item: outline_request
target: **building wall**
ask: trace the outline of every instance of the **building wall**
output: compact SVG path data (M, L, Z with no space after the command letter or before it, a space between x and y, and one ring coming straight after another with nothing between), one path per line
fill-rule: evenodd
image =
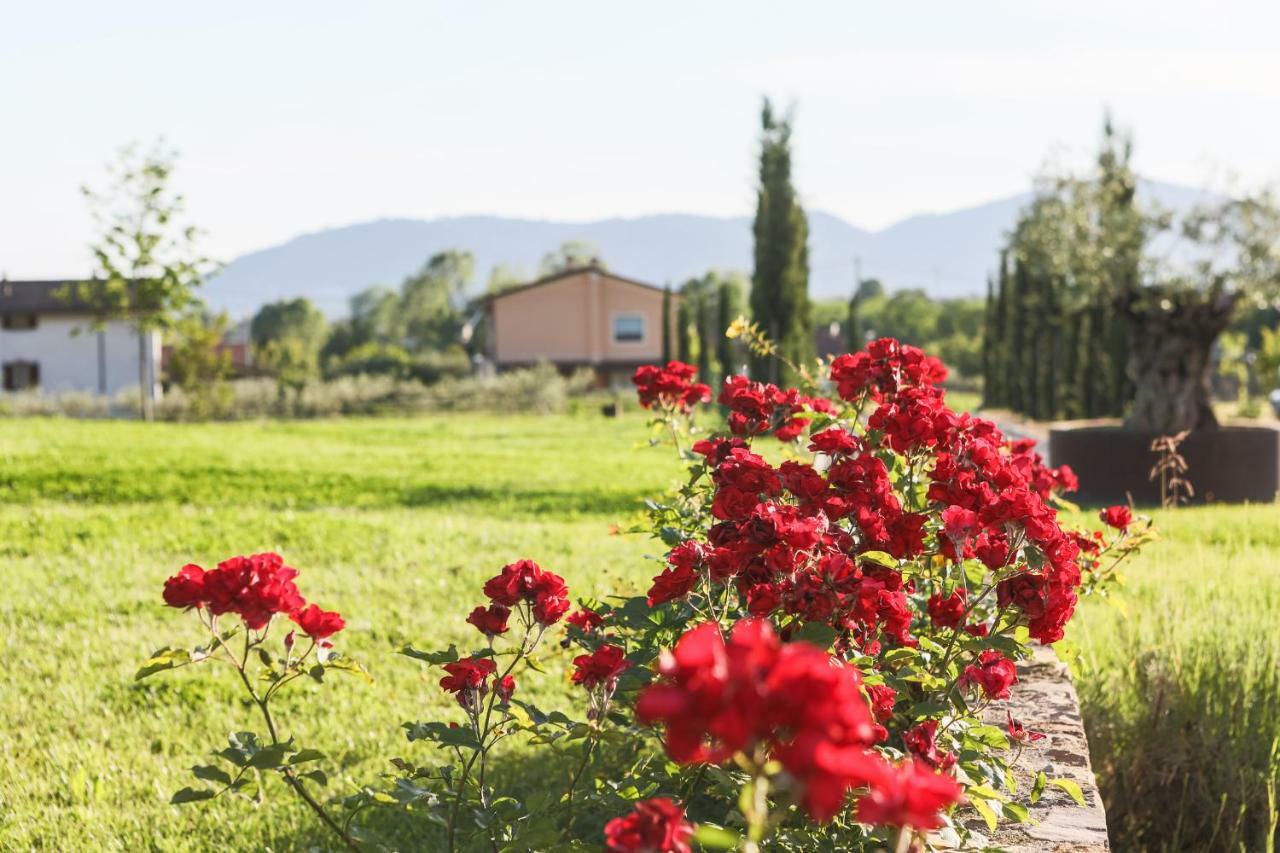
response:
M109 321L101 331L95 331L84 317L40 315L35 329L0 329L0 364L16 361L30 361L39 364L41 391L47 393L75 391L113 395L138 386L138 337L127 321ZM157 331L146 334L156 397L160 372L160 337Z
M513 293L494 300L490 306L492 355L498 365L523 364L542 360L570 364L600 364L606 362L645 363L658 361L662 354L662 292L616 279L593 271L585 271L576 275ZM637 342L614 341L614 322L619 315L637 315L643 318L644 338Z

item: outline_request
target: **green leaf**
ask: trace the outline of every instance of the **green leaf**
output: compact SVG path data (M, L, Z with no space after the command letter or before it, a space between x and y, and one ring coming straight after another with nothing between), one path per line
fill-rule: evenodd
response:
M303 749L290 756L288 763L291 765L296 765L325 758L324 753L314 749Z
M899 566L898 560L888 553L881 551L867 551L857 555L858 560L866 561L886 568L895 569Z
M697 826L695 830L694 839L700 847L710 850L736 850L741 842L738 834L720 827L704 823Z
M823 649L829 649L836 637L836 632L830 625L819 622L808 622L793 636L797 639L802 640Z
M406 645L400 650L400 654L434 665L441 665L458 661L460 658L455 644L451 644L446 651L423 651L415 649L410 645Z
M189 787L185 787L173 794L169 803L175 805L200 801L213 798L216 794L212 791L207 789L197 789Z
M1049 779L1047 783L1058 787L1064 791L1079 805L1083 807L1087 805L1082 791L1079 785L1075 781L1065 778Z
M1036 804L1042 795L1047 783L1047 778L1043 772L1037 772L1029 798L1031 804Z
M991 832L995 832L997 828L997 817L993 810L988 806L985 800L975 796L970 798L970 803L983 819Z
M232 777L225 771L218 767L209 765L199 765L191 768L192 773L198 778L207 781L218 783L226 786L230 786L232 782Z
M345 658L333 658L325 665L326 669L332 669L358 676L370 684L374 683L374 680L370 673L360 664Z
M170 669L190 663L192 659L189 650L170 647L164 647L154 652L141 666L135 675L135 681L141 680L157 672Z
M1018 823L1026 823L1030 821L1030 814L1028 809L1024 806L1020 804L1011 802L1002 803L1002 811L1007 818Z
M248 762L248 766L259 769L274 769L283 765L286 756L292 749L286 744L277 744L264 747L251 757Z
M328 777L323 771L317 769L301 774L302 777L310 780L321 786L324 786L328 784Z
M996 727L988 725L979 725L968 730L965 735L973 740L986 746L1002 749L1009 749L1009 742L1006 733Z

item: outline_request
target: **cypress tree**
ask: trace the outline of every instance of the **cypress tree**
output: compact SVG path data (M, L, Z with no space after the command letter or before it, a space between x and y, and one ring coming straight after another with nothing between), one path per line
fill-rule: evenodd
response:
M754 226L754 269L750 300L753 317L770 339L777 344L780 356L797 365L810 361L815 353L808 288L807 219L791 184L790 119L775 117L770 101L765 98L761 116L760 180ZM752 357L752 373L757 378L777 382L783 378L778 359Z
M712 297L716 292L714 276L710 273L703 281L703 286L699 288L698 297L695 303L696 328L698 343L698 367L701 380L709 384L715 382L712 373L716 338L714 327L717 317Z
M1025 337L1027 317L1027 307L1024 288L1025 271L1023 262L1015 255L1009 282L1009 295L1005 339L1007 343L1005 365L1007 404L1012 411L1021 412L1026 410L1028 396L1025 392Z
M996 315L996 301L994 280L989 277L987 283L987 290L983 321L982 362L983 404L987 408L996 405L994 396L996 389L994 378L996 355L998 348L998 342L995 319ZM855 305L851 299L850 307L851 323L855 312Z
M691 359L690 316L687 298L683 294L677 311L676 334L676 343L677 359L688 364Z
M1009 388L1007 380L1009 367L1008 326L1009 298L1008 265L1007 249L1000 253L997 277L997 294L992 325L989 333L994 341L991 371L991 383L990 406L1009 406Z
M740 311L739 290L731 280L720 281L716 300L718 313L716 351L720 380L732 374L739 368L734 363L734 342L727 337L726 332Z
M673 357L672 346L672 295L671 288L668 283L663 289L662 314L662 329L661 333L662 351L662 359L664 363L671 361Z

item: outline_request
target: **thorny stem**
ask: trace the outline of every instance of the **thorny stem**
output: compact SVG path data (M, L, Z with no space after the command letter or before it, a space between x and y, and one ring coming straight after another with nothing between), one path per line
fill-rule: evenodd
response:
M539 624L536 636L532 634L533 622L531 615L522 610L521 615L525 625L525 633L511 662L494 681L484 713L483 725L479 721L479 712L474 716L473 723L479 745L465 765L459 782L455 799L448 821L449 851L456 850L457 819L465 793L466 783L472 769L479 759L479 771L477 781L477 792L483 809L488 807L484 786L487 763L487 751L497 742L498 737L487 743L491 730L492 717L497 697L497 685L514 670L516 666L532 652L542 637L545 627ZM490 843L497 851L497 843L490 828Z
M212 618L209 623L204 623L202 617L202 622L231 660L247 692L262 714L273 746L281 744L275 723L269 708L270 687L265 697L259 696L247 674L247 663L249 652L262 641L255 642L251 641L250 630L246 627L243 654L239 660L218 634ZM328 813L323 806L306 791L302 782L291 768L281 768L281 773L286 782L320 819L330 829L338 836L346 847L357 852L360 848L344 827L339 825Z

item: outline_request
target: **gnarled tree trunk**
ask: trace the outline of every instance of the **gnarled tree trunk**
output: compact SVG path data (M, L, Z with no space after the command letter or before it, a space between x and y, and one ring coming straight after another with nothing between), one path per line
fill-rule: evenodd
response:
M1183 430L1214 428L1218 425L1211 406L1208 379L1213 344L1231 322L1237 297L1217 285L1207 291L1150 289L1123 308L1129 330L1129 374L1136 388L1126 429L1171 436Z

